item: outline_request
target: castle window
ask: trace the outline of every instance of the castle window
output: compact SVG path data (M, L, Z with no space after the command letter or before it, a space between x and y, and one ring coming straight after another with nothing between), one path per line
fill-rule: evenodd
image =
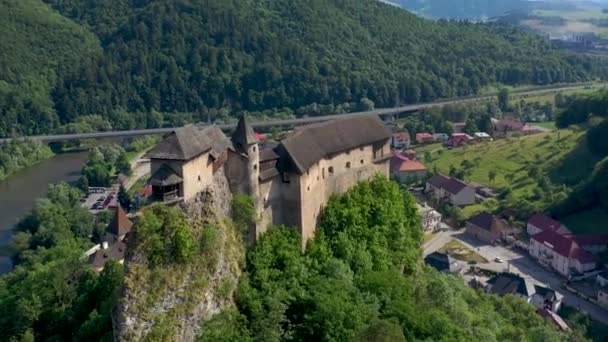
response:
M334 170L334 168L333 167L329 167L328 172L329 170L329 174L333 174Z
M201 182L201 177L202 176L198 175L198 181Z
M364 164L364 160L362 158L360 161L361 164Z
M325 168L322 168L322 178L325 179Z
M319 176L317 176L317 181L319 181Z
M258 167L257 164L254 164L254 168L253 166L254 170L257 170Z
M253 146L253 147L252 151L255 152L256 152L256 146Z
M285 183L290 183L290 181L289 174L286 172L285 171L282 175L282 181Z
M348 170L351 166L351 163L349 162L346 163L346 167Z
M310 191L310 186L307 186L307 191Z

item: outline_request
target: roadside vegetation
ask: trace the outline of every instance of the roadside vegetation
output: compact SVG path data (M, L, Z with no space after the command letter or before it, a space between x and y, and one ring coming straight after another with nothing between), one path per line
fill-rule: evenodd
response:
M40 162L53 156L53 153L48 146L31 140L15 140L8 144L0 144L0 182L22 169L32 166Z

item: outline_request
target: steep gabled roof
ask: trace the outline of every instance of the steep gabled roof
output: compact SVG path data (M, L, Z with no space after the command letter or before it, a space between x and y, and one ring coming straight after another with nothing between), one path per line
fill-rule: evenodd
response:
M469 185L461 181L454 178L445 176L440 174L436 174L428 180L428 183L438 188L444 189L450 193L455 195L461 191Z
M159 144L146 154L149 159L179 160L186 161L196 157L206 152L210 152L212 157L216 158L231 147L231 143L219 127L215 126L206 127L202 129L194 126L187 126L171 133L162 140Z
M238 122L237 126L232 136L232 142L237 146L248 146L257 143L256 133L254 131L248 120L246 115L243 114L240 118Z
M589 263L595 261L595 257L581 247L575 241L572 236L560 234L554 231L546 230L537 234L533 235L531 239L543 244L547 244L551 246L554 251L564 257L575 259L582 263Z
M548 230L556 232L562 234L568 234L571 232L564 226L559 222L546 215L537 213L531 217L528 221L528 223L542 230L543 231Z
M130 231L133 225L133 224L126 215L125 211L124 211L120 205L118 205L115 214L110 223L107 227L107 232L115 235L120 236L124 235Z
M514 294L518 294L523 296L527 298L534 294L534 287L532 283L526 279L518 275L510 273L501 273L487 281L491 286L490 293L498 295Z
M495 218L492 214L485 212L483 212L476 215L467 221L482 229L489 231L491 231L493 223Z
M295 171L301 174L305 172L313 165L327 156L381 141L389 141L391 133L377 116L355 116L342 119L338 119L318 124L314 124L297 128L282 141L279 150L280 154L285 153L290 160Z

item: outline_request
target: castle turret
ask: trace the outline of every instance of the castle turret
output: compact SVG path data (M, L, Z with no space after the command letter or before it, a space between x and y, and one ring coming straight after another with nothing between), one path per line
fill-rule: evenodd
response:
M255 133L246 116L244 114L239 120L235 131L232 137L232 139L236 152L247 157L246 169L248 176L248 193L254 200L257 209L259 193L259 147Z

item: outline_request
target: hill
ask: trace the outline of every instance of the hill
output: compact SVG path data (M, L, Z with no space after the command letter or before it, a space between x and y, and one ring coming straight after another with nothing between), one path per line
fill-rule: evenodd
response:
M58 79L62 79L67 70L78 67L89 57L101 54L102 50L95 35L82 26L59 14L39 0L0 0L0 136L14 132L28 134L47 132L56 126L59 120L53 108L54 103L50 93Z
M391 0L391 2L399 5L406 9L421 15L433 18L477 20L482 20L493 17L500 16L510 11L527 9L530 3L526 0Z
M11 123L17 132L39 131L37 122L49 123L47 130L55 130L58 124L70 122L80 115L101 114L108 118L116 129L156 125L145 114L154 110L168 113L194 112L194 115L181 115L185 122L209 117L219 119L228 118L230 111L278 109L282 112L305 114L348 111L364 98L369 98L379 107L472 94L490 84L543 84L586 80L605 76L606 72L598 60L553 49L541 38L505 26L429 21L376 1L335 0L217 1L166 0L144 1L73 1L45 0L60 13L81 25L71 29L75 32L87 31L86 26L97 35L103 49L103 55L87 59L87 64L70 63L69 73L56 78L44 110L59 117L59 122L46 119ZM38 0L27 0L46 10L39 17L56 17L58 13L48 11ZM8 65L17 64L13 68L28 68L20 59L11 59ZM67 49L68 55L82 55L81 50ZM170 124L179 115L171 114L165 117ZM9 128L5 126L0 135L7 135ZM21 20L18 13L8 20Z

